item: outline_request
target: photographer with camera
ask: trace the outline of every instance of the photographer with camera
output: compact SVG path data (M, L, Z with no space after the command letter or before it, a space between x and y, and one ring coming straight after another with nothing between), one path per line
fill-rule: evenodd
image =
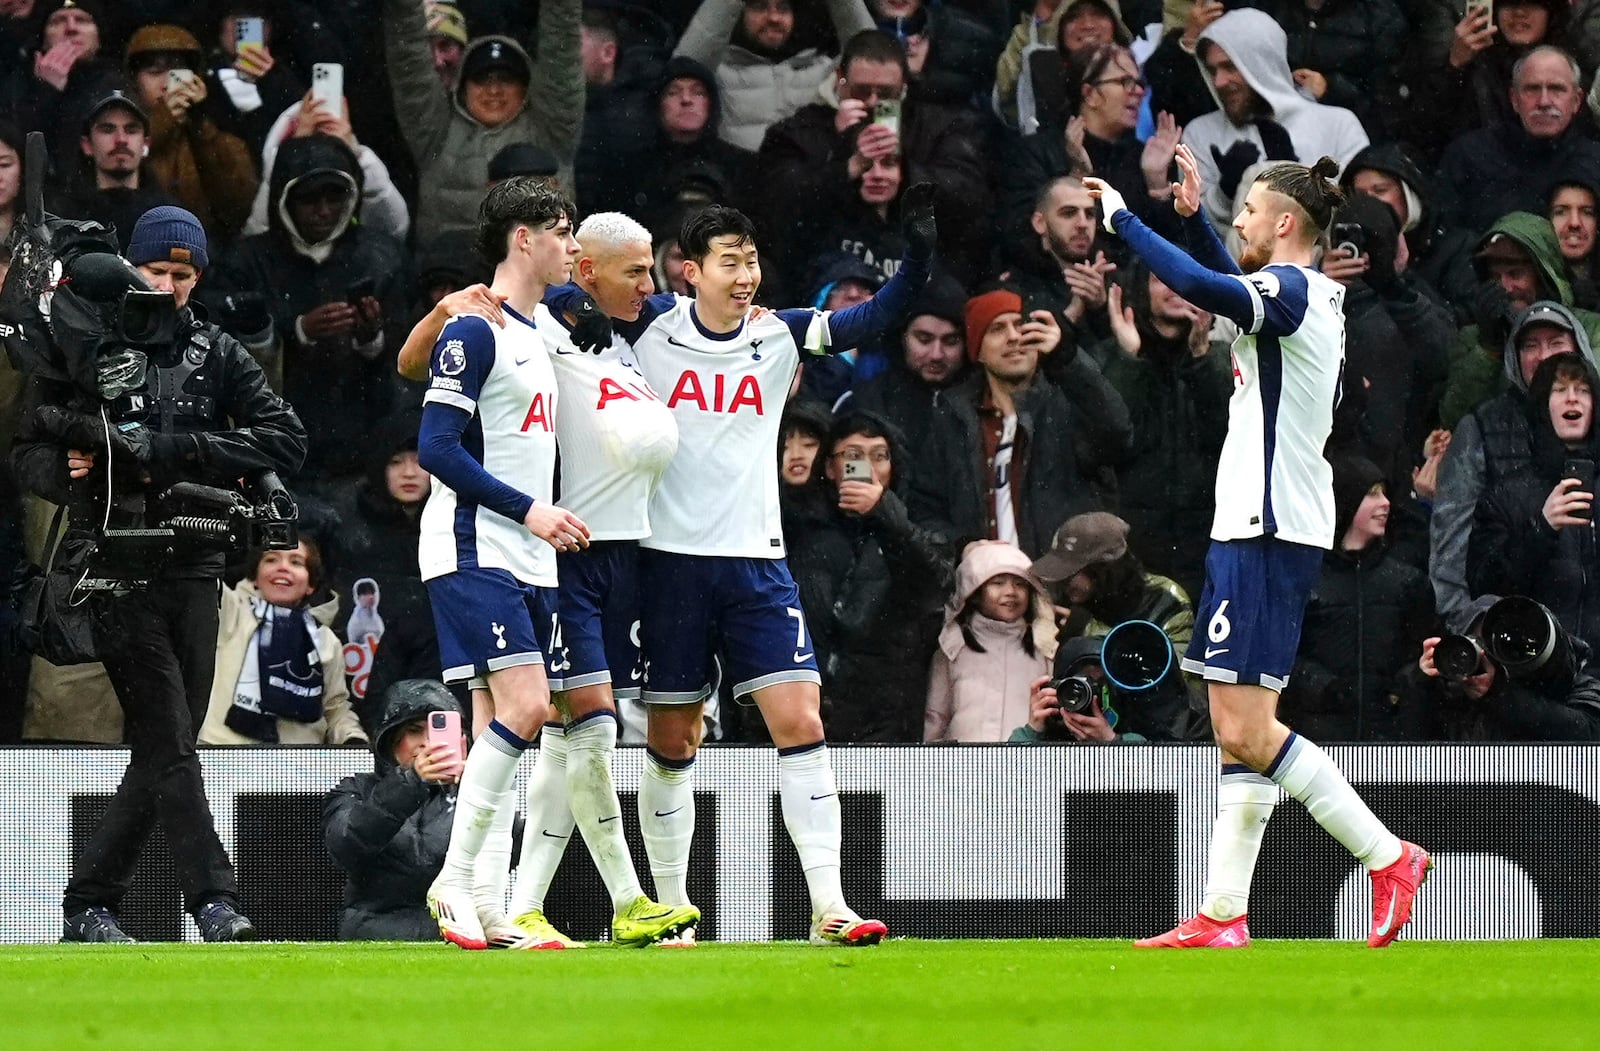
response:
M21 485L44 499L70 507L73 529L156 526L168 487L184 481L234 489L239 477L299 468L307 438L294 412L272 392L250 354L189 306L190 293L208 261L205 232L193 214L172 206L148 211L134 227L127 254L138 275L108 251L78 255L52 292L49 330L59 355L94 353L86 382L30 374L12 464ZM225 554L216 544L178 539L148 565L90 564L88 568L106 575L132 571L148 579L148 587L92 593L94 650L104 664L124 713L130 764L99 825L78 857L64 899L64 941L123 942L131 940L117 925L115 910L128 888L141 849L157 822L166 834L184 901L207 942L253 938L254 926L238 912L234 872L215 831L194 746L211 690L218 632L218 595Z
M1590 648L1564 631L1547 609L1525 597L1475 600L1469 611L1469 633L1424 639L1417 669L1423 678L1420 687L1427 704L1429 738L1459 741L1600 741L1600 681L1584 667Z
M1040 678L1031 685L1028 722L1012 731L1010 743L1138 743L1191 740L1190 692L1182 676L1174 673L1177 666L1171 643L1157 625L1130 620L1103 636L1082 636L1064 641L1056 654L1052 677Z

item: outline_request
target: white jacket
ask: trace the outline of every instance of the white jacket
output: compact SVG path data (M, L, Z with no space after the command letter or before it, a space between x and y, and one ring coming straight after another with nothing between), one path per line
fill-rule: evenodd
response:
M362 225L385 232L403 243L408 235L411 221L406 203L391 179L385 165L370 148L360 145L355 151L361 169L363 189L359 214ZM284 111L269 130L263 146L260 183L243 234L247 236L266 232L269 228L269 189L273 167L280 144L289 136L291 125L300 111L300 104L296 103Z
M1284 30L1264 11L1240 8L1223 15L1198 36L1196 61L1219 109L1190 121L1183 138L1193 151L1205 186L1205 206L1212 223L1224 229L1233 221L1232 201L1219 184L1219 174L1211 149L1224 154L1239 140L1250 141L1266 158L1265 146L1255 124L1235 125L1221 109L1221 101L1200 59L1207 41L1217 44L1233 61L1243 78L1272 111L1267 115L1290 135L1299 163L1310 165L1324 155L1332 157L1342 168L1370 142L1357 117L1347 109L1321 104L1301 93L1294 82L1287 60L1287 42Z

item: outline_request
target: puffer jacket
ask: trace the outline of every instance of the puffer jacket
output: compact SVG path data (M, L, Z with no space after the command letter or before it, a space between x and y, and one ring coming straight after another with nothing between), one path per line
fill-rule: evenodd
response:
M1505 480L1527 470L1533 453L1525 401L1528 386L1522 375L1516 351L1509 338L1501 361L1508 390L1474 409L1457 424L1440 468L1430 525L1429 575L1434 589L1437 608L1452 631L1463 631L1471 596L1467 578L1467 563L1475 510L1482 496ZM1595 361L1590 338L1569 307L1549 304L1573 317L1579 353L1593 366Z
M1031 682L1048 673L1057 648L1056 627L1048 592L1032 573L1030 559L1013 545L981 540L968 546L957 571L956 588L946 603L943 627L931 662L923 738L925 742L1003 742L1013 729L1027 722ZM958 619L974 596L990 578L1010 573L1028 581L1032 590L1032 614L1008 625L974 612L968 623L983 652L967 646ZM1028 655L1021 642L1025 632L1031 635L1034 652Z
M768 127L813 101L819 88L833 76L838 58L807 46L780 55L763 55L738 43L731 43L745 7L741 0L703 0L683 34L674 55L692 58L715 71L723 105L719 131L724 140L746 151L756 152ZM857 33L876 28L863 0L827 0L827 8L840 46Z
M824 513L805 530L786 535L788 563L797 583L823 676L824 715L830 740L849 742L912 743L920 740L926 688L925 674L938 628L940 603L954 584L954 567L934 538L911 522L903 501L910 479L909 449L890 424L877 420L889 442L893 467L890 485L871 514L860 516L839 511L835 485L823 483L828 500Z
M310 432L318 435L308 458L307 473L316 480L358 474L364 437L386 416L396 397L393 359L404 342L411 280L403 247L389 235L356 222L363 184L360 165L344 142L322 134L283 142L273 168L269 232L245 238L207 273L201 294L216 307L231 293L250 292L266 295L270 326L265 332L235 333L278 378L275 387L293 404ZM347 179L355 195L348 216L325 241L310 245L292 225L286 202L293 185L305 176L332 171ZM315 343L303 342L296 320L310 310L327 303L345 303L353 284L368 280L383 312L384 324L378 342L357 346L349 336Z
M425 903L426 892L441 868L449 843L455 807L456 786L424 782L410 766L399 767L394 759L395 730L435 710L462 712L461 706L439 682L413 679L395 683L387 692L374 738L375 771L343 778L324 799L322 818L325 845L333 860L348 876L339 929L340 940L433 941L439 934Z
M263 742L231 730L225 723L247 655L262 621L255 613L254 604L261 595L252 581L244 581L223 590L220 607L216 662L208 709L199 734L199 744L215 746L259 745ZM329 626L339 611L336 596L310 610L317 623L317 653L323 675L323 717L314 723L277 719L278 745L341 745L368 742L352 707L345 681L342 645Z
M467 115L459 87L453 96L435 73L422 6L413 0L385 0L383 16L387 62L398 120L418 166L420 190L414 219L419 243L426 243L446 229L472 229L483 196L489 162L503 146L528 141L550 150L560 160L559 179L567 195L574 193L574 165L585 109L585 87L580 58L580 0L548 0L540 5L538 61L529 60L522 47L509 37L481 37L470 42L467 52L498 43L522 56L531 70L524 109L517 116L491 129Z
M1447 220L1470 229L1485 229L1498 218L1512 211L1540 212L1545 206L1545 191L1558 175L1575 167L1600 165L1600 146L1577 125L1555 138L1533 138L1518 121L1513 120L1474 130L1456 139L1446 148L1438 166L1439 184L1446 189L1450 209Z

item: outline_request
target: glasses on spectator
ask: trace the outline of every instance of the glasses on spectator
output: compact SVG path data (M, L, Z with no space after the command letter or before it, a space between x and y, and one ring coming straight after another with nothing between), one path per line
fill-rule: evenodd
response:
M847 448L832 453L830 458L843 461L854 460L869 460L874 463L882 464L891 462L891 453L887 450L874 450L870 452L857 448Z
M886 86L870 84L853 84L841 78L840 85L840 92L843 97L861 101L900 100L904 94L904 86Z
M1130 93L1145 87L1145 83L1141 78L1129 75L1118 77L1102 78L1092 82L1094 86L1100 86L1108 84L1118 84L1125 92Z

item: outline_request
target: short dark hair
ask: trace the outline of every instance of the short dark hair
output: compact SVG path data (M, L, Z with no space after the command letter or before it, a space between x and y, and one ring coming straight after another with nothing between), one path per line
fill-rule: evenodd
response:
M835 418L830 426L827 439L829 449L850 437L858 434L868 438L882 439L894 446L894 439L889 432L890 428L882 418L874 413L862 410L847 412Z
M881 63L893 63L900 67L903 78L909 81L911 77L909 65L905 49L895 36L876 29L862 31L851 37L842 50L838 64L841 74L848 70L849 64L857 59Z
M1325 155L1310 167L1289 161L1273 165L1265 169L1256 177L1255 182L1263 183L1270 189L1288 197L1296 203L1312 223L1317 234L1327 229L1335 209L1344 204L1346 195L1333 180L1338 176L1340 168L1338 162Z
M614 12L606 9L592 7L585 5L581 14L581 26L592 31L596 31L606 34L616 43L618 36L618 20Z
M531 176L514 176L497 184L488 191L480 205L474 243L477 251L490 266L496 266L508 257L507 238L516 227L548 228L565 216L572 222L576 213L575 204L558 189L552 188L543 178Z
M749 218L738 209L714 204L689 216L682 225L678 241L685 258L702 265L711 251L713 240L720 237L735 236L738 244L755 243L755 227Z

